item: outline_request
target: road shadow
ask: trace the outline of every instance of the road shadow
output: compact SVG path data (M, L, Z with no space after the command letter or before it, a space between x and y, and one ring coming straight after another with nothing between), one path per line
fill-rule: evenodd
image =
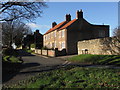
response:
M16 50L18 54L17 57L21 59L18 59L22 61L22 63L14 63L2 61L2 83L4 83L8 81L18 74L21 70L27 68L31 67L40 66L40 64L38 63L24 63L24 60L23 62L22 57L27 56L34 56L36 55L31 55L33 54L27 52L23 50Z
M4 83L8 81L18 74L19 74L22 69L33 67L38 66L40 66L40 64L36 63L23 63L25 64L21 63L10 63L6 62L8 63L4 62L2 64L3 69L2 67L2 83Z
M18 52L18 55L19 57L28 56L36 56L32 54L25 51L21 49L16 51Z

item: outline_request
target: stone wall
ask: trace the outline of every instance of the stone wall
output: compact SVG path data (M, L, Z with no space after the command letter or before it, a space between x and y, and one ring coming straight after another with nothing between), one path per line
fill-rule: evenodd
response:
M95 39L89 40L79 41L78 44L78 54L92 54L107 55L116 55L120 53L120 52L117 46L119 46L120 48L120 43L116 41L116 38L114 37L111 37L107 38ZM116 43L118 44L115 44Z

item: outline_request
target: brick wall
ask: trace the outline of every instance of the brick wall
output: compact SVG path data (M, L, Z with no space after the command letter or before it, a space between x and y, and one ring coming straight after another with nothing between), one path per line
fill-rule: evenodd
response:
M64 49L60 51L56 48L55 50L45 50L39 49L35 49L35 53L38 54L47 56L54 57L59 56L66 55L66 50Z

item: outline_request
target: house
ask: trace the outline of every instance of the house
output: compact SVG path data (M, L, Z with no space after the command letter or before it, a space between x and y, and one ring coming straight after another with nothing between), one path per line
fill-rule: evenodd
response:
M77 43L78 41L94 39L100 38L109 37L109 25L95 25L91 24L87 21L86 21L83 16L83 12L81 9L79 12L79 9L76 13L76 19L71 20L71 16L70 14L66 14L65 19L66 20L58 24L55 22L52 23L52 28L47 31L44 35L43 42L44 46L46 46L48 48L58 48L58 50L62 50L65 49L67 54L76 54L78 52L77 49Z
M43 46L43 36L40 32L39 34L39 30L37 30L33 33L35 34L28 34L25 38L24 36L23 43L23 48L29 47L30 50L30 46L31 44L35 44L35 48L39 49L37 48L41 49Z

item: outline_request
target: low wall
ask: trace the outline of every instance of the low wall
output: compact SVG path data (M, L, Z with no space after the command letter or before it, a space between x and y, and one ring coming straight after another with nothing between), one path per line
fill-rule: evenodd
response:
M53 50L45 50L39 49L35 49L35 53L38 54L47 56L54 57L55 57L55 51Z
M92 54L107 55L118 55L120 52L117 46L119 46L120 48L120 43L118 42L116 42L116 38L114 37L107 37L109 38L105 38L97 39L89 40L79 41L78 44L78 54ZM115 44L116 43L118 44Z
M66 55L66 50L64 49L61 51L57 50L59 49L51 50L45 50L39 49L35 49L35 53L38 54L47 56L54 57L59 56Z
M30 49L34 51L35 49L36 48L32 48Z

